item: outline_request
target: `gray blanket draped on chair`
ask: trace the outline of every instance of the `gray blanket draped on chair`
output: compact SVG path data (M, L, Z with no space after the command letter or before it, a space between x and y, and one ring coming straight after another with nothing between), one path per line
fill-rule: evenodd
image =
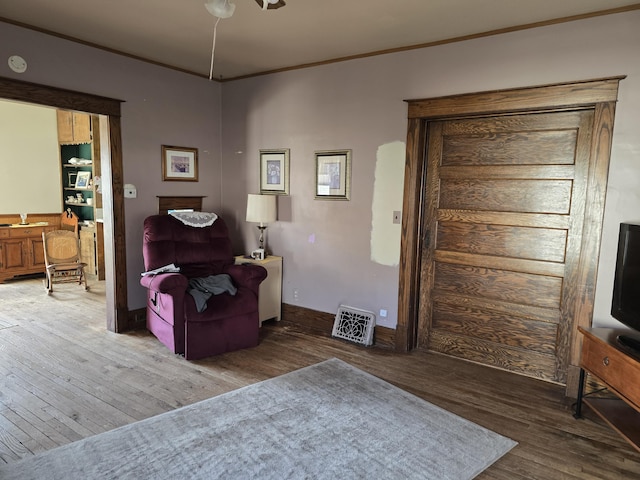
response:
M197 310L200 313L207 309L207 300L213 295L218 295L227 292L234 296L238 290L233 284L229 275L227 274L219 274L201 278L193 278L189 280L189 284L188 293L192 295L196 304Z

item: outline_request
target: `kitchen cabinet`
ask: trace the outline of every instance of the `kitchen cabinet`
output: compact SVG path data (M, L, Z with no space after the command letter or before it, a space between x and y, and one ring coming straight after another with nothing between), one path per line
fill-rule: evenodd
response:
M85 268L85 273L98 280L105 280L104 249L103 242L104 234L102 222L96 222L92 227L84 226L80 227L79 235L80 241L80 250L81 262L88 264Z
M89 143L92 141L91 122L90 115L85 113L62 110L57 110L58 139L60 144L72 144Z
M46 225L32 225L24 226L17 225L9 227L0 227L0 283L15 276L36 273L44 273L45 267L42 233L54 230L55 227Z

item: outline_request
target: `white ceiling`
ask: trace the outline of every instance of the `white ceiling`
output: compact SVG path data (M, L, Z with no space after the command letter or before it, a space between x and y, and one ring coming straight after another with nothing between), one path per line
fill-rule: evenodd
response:
M213 78L230 78L346 57L446 40L508 28L635 5L640 8L636 0L286 0L286 6L276 10L263 11L254 0L229 0L237 5L233 17L218 22ZM3 0L0 4L0 17L13 23L24 24L127 54L206 76L209 75L214 23L216 19L206 11L203 0Z

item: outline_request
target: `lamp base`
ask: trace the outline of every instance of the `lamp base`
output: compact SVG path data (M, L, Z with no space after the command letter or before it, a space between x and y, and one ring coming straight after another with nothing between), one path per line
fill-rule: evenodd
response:
M259 243L259 249L256 251L261 251L262 253L262 259L266 258L268 256L264 243L264 232L268 226L264 225L260 225L256 227L260 230Z

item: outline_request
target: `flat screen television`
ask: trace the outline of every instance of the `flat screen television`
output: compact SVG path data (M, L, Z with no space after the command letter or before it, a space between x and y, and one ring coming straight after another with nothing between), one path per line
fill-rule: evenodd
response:
M615 272L611 313L613 317L628 327L637 331L639 335L618 335L618 341L622 346L640 356L640 225L621 222L619 236L617 258Z

